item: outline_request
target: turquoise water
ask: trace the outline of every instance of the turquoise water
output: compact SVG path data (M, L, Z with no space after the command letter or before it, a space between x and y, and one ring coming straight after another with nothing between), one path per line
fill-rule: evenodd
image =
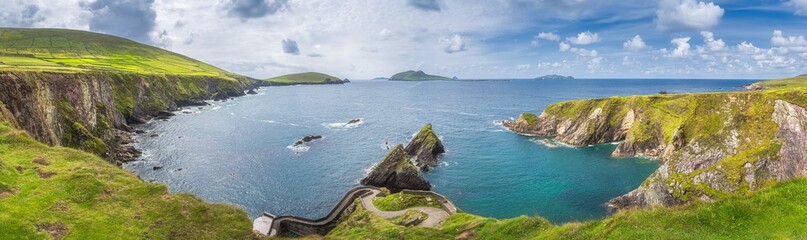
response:
M539 112L550 103L572 99L654 93L664 90L671 93L735 90L754 81L728 80L596 80L536 81L515 80L511 81L433 82L356 81L345 85L275 87L259 89L259 94L216 103L202 109L192 108L167 121L157 121L141 126L149 133L136 137L145 153L143 159L124 166L146 180L167 184L172 191L193 193L209 201L231 203L243 207L253 218L265 212L315 218L325 215L346 191L357 186L360 179L386 154L385 143L405 143L426 123L432 123L447 149L440 166L425 175L436 191L449 197L464 211L485 216L504 218L526 215L539 215L557 223L600 218L607 214L604 203L635 188L660 165L656 161L636 158L613 158L609 156L615 145L609 144L577 148L561 147L551 148L504 130L496 121L510 119L525 111ZM323 139L295 149L288 146L307 135L323 135ZM362 118L362 124L344 125L353 118ZM154 171L154 166L165 167Z

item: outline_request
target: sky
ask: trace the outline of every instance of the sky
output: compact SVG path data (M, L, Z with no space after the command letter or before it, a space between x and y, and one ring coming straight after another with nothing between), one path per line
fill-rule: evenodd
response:
M316 71L352 79L388 77L398 72L414 69L434 74L465 79L494 78L530 78L551 74L571 75L580 78L728 78L761 79L787 77L807 73L807 0L708 1L690 0L331 0L221 0L214 1L175 0L3 0L0 4L0 27L69 28L116 35L193 57L233 72L257 78L265 78L297 72Z

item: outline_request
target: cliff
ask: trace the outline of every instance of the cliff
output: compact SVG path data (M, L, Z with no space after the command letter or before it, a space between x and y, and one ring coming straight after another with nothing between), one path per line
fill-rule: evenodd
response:
M406 153L415 161L418 168L424 171L428 171L430 166L434 166L438 164L438 156L445 152L444 146L438 136L433 132L431 124L426 124L414 137L405 148Z
M539 117L528 113L520 115L518 120L506 122L505 126L517 133L553 137L558 141L577 146L614 142L620 142L612 155L616 157L642 156L658 158L663 164L638 189L609 201L609 206L614 209L655 206L670 206L699 199L708 201L733 195L744 195L775 183L807 175L805 153L807 117L804 108L807 104L804 88L788 87L760 91L620 97L563 102L548 106Z
M430 190L431 186L429 182L424 179L419 170L415 167L407 156L403 146L400 144L395 146L381 162L373 168L371 172L365 178L361 180L361 184L378 187L385 187L394 191L399 191L403 189L420 190Z
M226 98L244 95L244 90L251 89L254 80L230 73L184 56L124 39L106 35L72 30L46 29L0 29L0 102L13 117L6 117L21 129L25 130L38 140L51 146L66 146L84 150L104 157L115 164L131 160L138 156L138 151L130 147L129 124L142 123L161 111L174 110L183 105L203 104L201 100Z
M432 75L427 74L422 71L409 70L404 72L398 73L389 78L389 80L396 81L419 81L440 80L452 80L452 78L442 76Z

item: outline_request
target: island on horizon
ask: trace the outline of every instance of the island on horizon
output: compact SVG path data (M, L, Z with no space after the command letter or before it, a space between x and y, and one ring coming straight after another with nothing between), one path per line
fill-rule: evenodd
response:
M305 72L301 73L289 74L271 78L263 80L263 81L268 83L268 85L301 85L324 84L341 84L348 83L351 81L344 79L327 74L316 72Z
M420 70L416 71L414 70L411 70L399 73L398 73L389 78L388 80L393 81L430 81L453 80L457 80L457 77L451 78L442 76L434 75L430 75Z
M565 76L554 74L550 74L552 75L546 75L539 77L533 78L536 80L572 80L576 79L572 76Z

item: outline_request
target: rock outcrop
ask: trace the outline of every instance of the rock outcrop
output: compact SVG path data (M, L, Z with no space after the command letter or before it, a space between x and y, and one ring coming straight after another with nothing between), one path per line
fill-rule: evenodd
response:
M683 94L624 97L571 101L551 105L539 116L524 113L516 120L503 123L512 131L523 134L553 137L557 141L576 146L613 142L620 142L612 155L618 157L646 156L658 159L663 163L641 186L625 195L612 199L608 205L613 210L634 207L669 206L685 203L697 199L708 201L735 194L748 192L773 183L807 175L807 110L802 106L807 106L807 101L799 90L761 91L730 93Z
M0 72L0 100L13 118L14 124L25 130L38 140L47 144L77 148L102 156L111 162L119 164L132 159L140 154L128 145L132 142L128 134L132 130L128 125L142 123L155 116L167 117L172 113L163 111L175 110L183 104L201 104L200 99L209 99L217 95L240 96L248 85L247 81L197 76L170 76L117 72L55 73L39 72Z
M420 190L430 190L431 186L429 182L424 179L418 168L414 166L408 157L402 143L393 148L383 160L377 165L373 169L365 178L361 180L361 184L378 187L385 187L393 191L399 191L403 189Z
M406 153L413 159L417 167L423 171L428 171L430 166L434 166L438 164L438 156L443 153L445 153L445 149L440 139L434 132L431 124L426 124L414 137L405 148Z

